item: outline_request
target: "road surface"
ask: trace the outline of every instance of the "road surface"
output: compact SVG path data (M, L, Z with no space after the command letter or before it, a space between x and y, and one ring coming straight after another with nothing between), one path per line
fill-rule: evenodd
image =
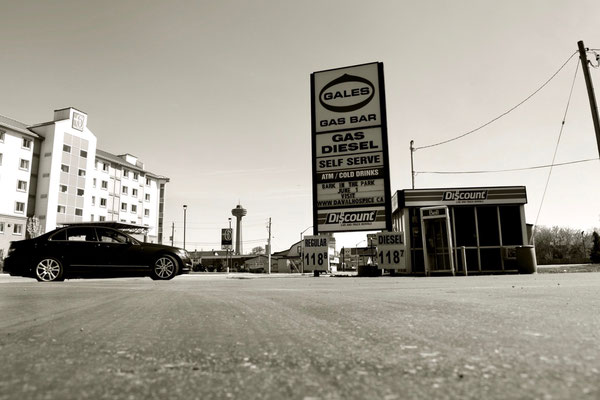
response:
M384 276L378 278L290 276L257 277L195 274L157 283L147 278L75 280L47 284L0 274L0 399L406 399L600 399L600 273L413 278Z

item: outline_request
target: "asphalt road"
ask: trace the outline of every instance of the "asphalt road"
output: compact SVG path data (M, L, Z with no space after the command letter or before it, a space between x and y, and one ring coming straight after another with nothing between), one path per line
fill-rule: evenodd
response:
M182 276L168 282L155 282L147 278L92 280L71 280L61 283L42 284L28 279L0 275L0 399L415 399L600 399L600 273L414 278L398 277L356 278L293 276L242 279L210 274Z

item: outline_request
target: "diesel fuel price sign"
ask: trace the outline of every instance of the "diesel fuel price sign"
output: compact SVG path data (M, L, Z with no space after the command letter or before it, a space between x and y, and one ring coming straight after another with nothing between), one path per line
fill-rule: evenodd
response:
M377 233L376 239L377 251L377 262L379 270L380 269L406 270L404 236L403 232L383 232L381 233Z
M315 236L305 236L303 240L303 254L304 272L317 271L329 271L329 237L322 235L317 235Z

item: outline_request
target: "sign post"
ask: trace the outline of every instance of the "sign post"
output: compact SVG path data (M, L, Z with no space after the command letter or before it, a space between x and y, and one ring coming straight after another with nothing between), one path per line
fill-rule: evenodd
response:
M230 252L232 248L232 228L223 228L221 234L221 242L222 250L226 250L227 252L227 265L226 270L228 274L229 272L229 262Z
M372 63L311 73L313 180L313 224L315 233L379 230L392 230L390 180L383 70L383 63Z

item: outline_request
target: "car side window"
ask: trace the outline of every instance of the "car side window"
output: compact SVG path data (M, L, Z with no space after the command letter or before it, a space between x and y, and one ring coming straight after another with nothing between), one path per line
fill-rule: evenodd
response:
M62 229L64 230L59 231L53 235L48 239L51 241L62 241L66 240L66 229Z
M97 229L100 241L107 243L127 243L127 237L119 232L113 230L107 229Z
M96 236L94 230L95 229L83 227L73 227L67 229L66 238L67 241L84 241L91 242L96 241Z

